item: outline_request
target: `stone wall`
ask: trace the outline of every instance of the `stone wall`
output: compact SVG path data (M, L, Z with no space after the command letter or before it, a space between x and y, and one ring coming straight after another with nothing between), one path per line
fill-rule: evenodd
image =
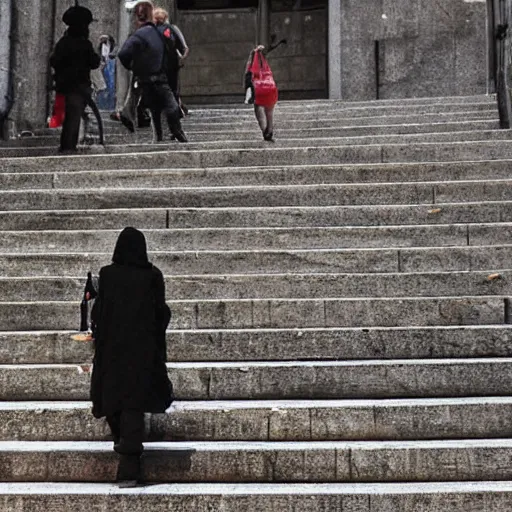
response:
M341 78L342 98L349 100L426 96L457 95L486 93L487 79L486 4L484 0L344 0L341 4Z
M249 54L257 39L257 9L238 9L237 10L203 11L180 11L179 16L179 26L186 38L187 42L191 49L191 53L181 74L182 88L184 95L196 97L206 96L213 97L217 96L243 94L243 80L244 68Z
M342 98L348 100L485 93L487 88L486 21L486 0L338 0L337 12L329 12L330 20L339 20L328 31L339 30L339 47L327 49L325 10L274 12L270 17L270 33L289 40L288 47L279 49L270 59L282 92L326 96L327 54L331 53L330 62L341 62L335 78ZM241 94L243 69L248 53L258 36L258 10L206 13L181 11L178 22L192 47L191 55L183 74L183 88L186 95L216 98ZM16 129L32 129L43 126L48 116L50 83L48 59L55 40L63 34L62 14L73 0L15 0L14 33L15 106L12 115L17 122ZM91 8L97 21L91 27L91 37L96 44L101 33L111 33L117 39L123 23L120 13L123 0L81 0L82 4ZM172 0L163 0L159 3L172 10Z
M326 8L321 9L281 12L271 12L271 21L270 34L276 36L276 41L287 38L287 45L279 47L269 58L275 78L282 96L287 97L294 95L318 97L327 97L327 43L328 13Z

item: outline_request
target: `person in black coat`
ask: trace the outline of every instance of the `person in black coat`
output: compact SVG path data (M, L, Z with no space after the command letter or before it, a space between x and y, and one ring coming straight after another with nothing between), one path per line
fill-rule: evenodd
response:
M114 450L121 455L117 478L123 486L134 486L140 479L140 457L143 451L144 412L163 413L172 404L172 386L167 374L166 361L166 331L171 315L170 310L165 301L165 286L162 272L148 261L145 237L140 231L130 227L123 230L117 241L111 265L102 268L99 275L98 295L91 314L95 344L91 387L92 413L97 418L106 417L114 440Z
M186 143L187 139L180 122L180 109L175 97L168 83L167 70L168 64L166 56L167 52L167 43L164 37L153 23L153 4L149 1L140 1L135 7L135 14L138 28L134 34L128 38L117 55L123 67L132 71L142 89L142 94L151 112L153 125L155 142L161 142L163 138L161 119L162 113L164 113L171 133L179 142Z
M54 78L56 92L65 95L65 117L61 135L60 152L76 151L79 135L80 121L92 92L91 87L90 72L100 66L101 58L95 51L89 37L89 25L93 20L91 10L80 6L69 8L63 15L63 22L69 27L62 38L58 42L50 59L50 64L55 70Z

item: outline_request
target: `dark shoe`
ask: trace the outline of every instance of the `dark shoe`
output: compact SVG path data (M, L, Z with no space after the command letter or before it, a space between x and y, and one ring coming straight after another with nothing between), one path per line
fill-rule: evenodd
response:
M273 138L273 132L267 132L266 129L264 133L263 131L263 137L265 141L270 142L275 142L275 140Z
M138 481L136 480L124 480L122 481L118 481L118 487L121 489L133 488L137 487L138 483Z
M141 466L140 455L132 455L120 454L119 464L117 472L116 481L120 484L126 485L134 482L137 486L137 482L141 480Z
M135 129L133 121L125 116L121 114L120 116L120 120L123 125L132 133L136 132L135 131Z
M181 143L186 143L189 141L188 140L185 134L181 128L177 128L172 130L172 135Z

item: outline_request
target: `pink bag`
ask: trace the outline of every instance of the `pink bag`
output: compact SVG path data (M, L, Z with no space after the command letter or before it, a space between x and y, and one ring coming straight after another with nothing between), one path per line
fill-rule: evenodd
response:
M278 91L270 66L260 50L256 50L253 59L251 66L248 71L251 71L253 84L255 93L255 105L267 107L272 107L278 102Z

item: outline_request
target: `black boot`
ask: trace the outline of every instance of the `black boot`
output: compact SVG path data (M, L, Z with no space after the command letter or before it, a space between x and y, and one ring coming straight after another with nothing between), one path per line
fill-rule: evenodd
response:
M188 141L187 137L186 136L181 127L181 124L177 124L172 126L171 131L172 135L175 137L178 142L183 143L187 143Z
M116 480L120 488L131 488L136 487L141 480L142 477L141 472L141 466L140 455L131 455L121 454L120 456Z

